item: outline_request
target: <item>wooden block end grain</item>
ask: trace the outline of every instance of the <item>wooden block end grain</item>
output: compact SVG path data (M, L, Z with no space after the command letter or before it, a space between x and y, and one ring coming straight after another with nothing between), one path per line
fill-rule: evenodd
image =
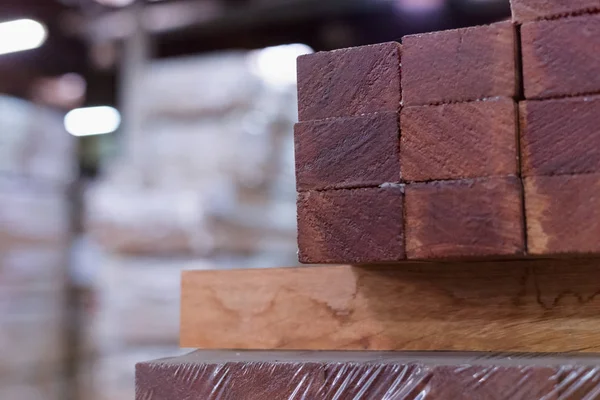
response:
M395 185L389 187L343 190L302 192L298 194L298 241L300 262L316 264L345 263L362 264L404 260L403 192L405 188Z
M518 170L517 153L517 127L516 104L511 98L497 98L489 100L464 103L406 107L401 112L401 168L403 181L423 181L516 175Z
M520 180L516 177L490 178L478 180L446 181L412 184L406 186L406 232L406 251L408 259L439 259L443 258L511 256L524 254L524 224L522 208L522 193Z
M520 122L522 161L522 175L527 176L577 174L600 172L600 96L589 96L559 99L535 100L520 102Z
M541 99L546 98L577 95L600 92L600 75L598 71L600 67L600 14L565 18L557 20L530 22L522 25L521 30L524 93L527 99Z
M403 38L402 59L402 80L403 102L405 106L469 101L497 96L516 97L518 90L516 44L516 29L509 21L489 25L407 36Z
M572 254L600 253L600 174L588 174L569 176L570 175L525 178L524 184L525 190L525 204L528 235L528 252L533 255Z
M569 15L600 11L600 2L597 0L511 0L511 5L513 20L520 23L524 22L568 16Z
M399 183L400 177L399 142L400 138L399 115L395 112L383 112L363 116L302 122L295 125L296 174L298 191L377 186L386 183Z
M400 56L401 52L401 45L395 41L381 44L318 53L298 57L298 97L300 121L315 120L335 117L352 116L368 113L387 111L399 111L401 100L400 80L401 70Z

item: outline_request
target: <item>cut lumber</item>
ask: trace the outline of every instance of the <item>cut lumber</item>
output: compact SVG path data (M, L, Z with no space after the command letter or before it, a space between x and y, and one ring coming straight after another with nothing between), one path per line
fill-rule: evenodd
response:
M534 177L526 178L524 182L525 192L525 203L528 237L528 252L533 255L600 253L600 174L588 174L586 175Z
M520 103L521 145L522 155L521 159L523 176L578 174L600 172L600 96L558 99L525 101Z
M398 183L400 178L399 142L400 138L399 116L397 112L384 112L355 117L330 119L297 123L295 127L295 150L297 186L298 191L377 186L386 183Z
M496 98L484 101L430 106L416 106L403 108L401 115L401 168L403 181L424 181L516 175L518 171L517 152L517 117L515 102L509 98Z
M298 237L299 257L300 263L320 264L343 263L362 264L380 262L398 261L404 259L403 210L403 187L393 185L388 187L344 190L300 192L298 196Z
M511 0L511 4L513 21L520 23L542 19L548 19L583 13L600 11L600 1L596 0Z
M554 97L571 96L600 92L600 21L600 14L566 18L557 20L532 22L523 24L521 28L524 94L527 99L538 99Z
M524 255L524 220L522 208L522 185L518 177L490 178L474 180L444 181L406 185L406 196L405 210L406 228L405 232L407 259L433 259L467 257L504 256Z
M541 352L600 352L600 320L596 317L600 311L600 259L558 259L500 262L437 263L411 263L362 267L333 266L254 270L210 271L188 271L183 273L180 340L183 348L220 349L370 350L379 350Z
M320 400L385 399L433 399L438 400L477 399L519 400L591 399L598 388L597 358L575 358L540 356L534 357L507 355L502 356L451 354L444 355L360 352L253 352L197 351L186 356L139 363L136 367L136 399L141 400L225 399L240 400L288 399L297 398ZM582 367L575 363L586 363Z
M317 53L298 57L298 104L300 121L314 120L335 117L351 116L384 111L399 111L401 99L400 80L401 71L400 58L401 47L399 43L391 42L381 44Z
M469 101L499 96L508 97L516 97L518 90L516 44L516 29L509 21L490 25L406 36L402 39L402 96L404 105L423 105Z

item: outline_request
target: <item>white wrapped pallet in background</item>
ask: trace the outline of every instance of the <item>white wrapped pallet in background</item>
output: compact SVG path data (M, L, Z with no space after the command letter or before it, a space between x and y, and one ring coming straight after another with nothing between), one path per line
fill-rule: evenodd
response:
M70 201L68 195L68 186L75 178L74 140L64 129L61 114L21 100L0 96L0 122L2 133L0 140L0 355L0 398L8 400L59 400L65 398L66 388L67 335L68 326L67 297L68 263L71 232Z
M99 247L103 255L98 258L93 326L86 341L96 345L96 357L84 357L82 363L91 367L90 376L101 380L99 398L115 400L133 398L133 365L157 348L172 349L164 354L171 355L177 347L179 332L180 274L183 269L272 267L296 264L296 231L293 141L292 130L296 117L295 86L274 87L256 74L253 66L254 52L231 52L197 57L152 62L143 73L142 113L141 132L133 137L137 142L120 158L105 166L102 178L86 190L86 233ZM127 373L118 365L130 365Z
M74 153L75 149L75 142L73 137L67 134L63 126L63 118L62 114L22 100L4 96L0 96L0 122L2 126L2 135L0 135L0 174L8 174L48 184L50 183L63 185L74 180L76 173Z

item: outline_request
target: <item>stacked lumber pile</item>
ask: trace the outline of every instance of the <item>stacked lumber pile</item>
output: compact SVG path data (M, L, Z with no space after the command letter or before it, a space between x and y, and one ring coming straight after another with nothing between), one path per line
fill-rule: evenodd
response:
M67 289L69 248L71 236L69 186L75 177L74 141L63 128L62 114L10 97L0 97L0 124L3 128L0 139L0 398L10 400L16 399L31 400L37 399L60 400L65 399L66 365L68 355L67 340L68 322L66 293Z
M513 21L456 30L408 36L399 43L387 43L303 56L298 61L299 122L295 128L299 256L301 263L349 264L290 269L183 272L181 346L203 350L182 358L137 365L138 399L164 400L185 397L248 399L278 398L345 399L365 398L448 399L592 399L600 393L599 359L575 354L600 351L599 286L600 191L598 127L600 80L600 5L599 1L513 0ZM317 350L313 353L242 352L238 350ZM479 357L457 360L451 352L483 352ZM398 352L389 354L322 352L339 350ZM237 353L213 353L219 349L236 349ZM548 353L568 353L574 356L549 357ZM433 352L407 355L401 351ZM491 352L506 353L490 359Z

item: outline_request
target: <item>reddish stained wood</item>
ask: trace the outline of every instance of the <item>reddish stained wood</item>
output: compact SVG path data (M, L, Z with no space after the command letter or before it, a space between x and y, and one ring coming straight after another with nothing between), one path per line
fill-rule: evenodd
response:
M600 96L594 96L536 101L520 102L521 145L522 157L522 172L524 176L571 174L578 174L596 172L600 172Z
M589 174L587 175L540 176L525 178L525 203L528 237L528 250L531 255L543 255L567 253L573 254L600 253L600 174Z
M363 353L359 355L352 353L342 356L338 353L327 353L319 357L316 353L270 352L244 353L232 353L196 352L186 356L141 363L136 366L136 400L222 399L240 399L251 400L304 398L329 400L374 399L423 399L448 400L463 399L550 400L557 399L563 382L558 379L576 368L569 365L544 365L545 358L535 363L527 358L525 367L518 362L491 358L487 361L449 355L435 359L411 357L400 353ZM591 395L595 389L591 387L581 395ZM588 368L591 372L592 379L599 374ZM581 376L580 381L588 381Z
M532 22L523 24L521 29L524 87L526 99L538 99L600 92L600 22L600 15L585 15L557 20Z
M518 84L516 63L516 29L511 23L503 22L489 25L407 36L403 38L402 59L402 93L404 105L423 105L474 100L498 96L515 97L518 92Z
M448 179L481 178L479 177L516 175L518 170L517 153L517 130L516 103L510 98L497 98L485 101L431 106L417 106L403 108L401 115L401 164L402 178L407 181L424 181Z
M381 44L343 49L298 57L298 97L300 121L314 120L334 117L351 116L384 111L399 111L401 99L400 80L401 71L400 60L401 47L399 43L391 42Z
M408 259L429 259L459 257L471 257L519 255L524 253L524 243L521 181L515 177L491 178L478 180L446 181L412 184L406 186L406 232L406 251Z
M301 192L298 196L298 234L299 260L303 263L345 263L360 264L403 260L404 256L403 227L403 188L396 186L381 188L372 188L315 192Z
M297 188L300 191L320 189L367 187L380 185L384 183L398 183L400 178L399 143L400 138L399 115L395 112L384 112L355 117L331 119L298 123L295 127L295 144Z
M596 0L511 0L511 5L513 20L520 23L542 19L554 18L574 14L592 12L600 10L600 1Z

